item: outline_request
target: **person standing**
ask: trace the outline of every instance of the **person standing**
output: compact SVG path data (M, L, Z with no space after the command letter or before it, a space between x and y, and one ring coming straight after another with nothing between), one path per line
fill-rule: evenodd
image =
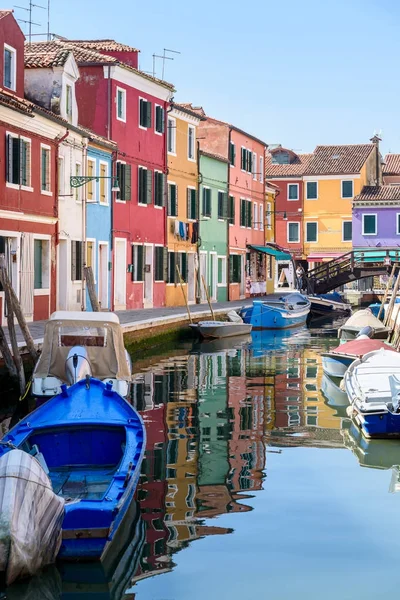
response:
M297 288L300 292L303 290L304 284L304 271L300 264L298 265L296 269L296 276L297 284Z

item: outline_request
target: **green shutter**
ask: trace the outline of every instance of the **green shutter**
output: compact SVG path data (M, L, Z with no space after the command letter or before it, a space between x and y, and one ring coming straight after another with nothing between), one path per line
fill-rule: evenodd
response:
M228 218L228 196L226 192L223 192L223 200L222 198L223 206L223 218L226 219Z
M152 120L152 114L151 116L152 108L152 103L150 102L146 102L146 127L151 128Z
M242 170L246 170L246 150L245 148L241 148L241 168Z
M197 192L195 189L191 189L191 218L194 219L198 219L198 211L197 196Z
M136 265L133 260L133 271L132 276L133 280L140 282L144 280L144 245L137 245L139 246L134 246L132 251L134 257L135 251L134 253L136 247Z
M21 141L20 145L21 155L21 185L27 186L29 182L28 181L28 153L27 151L28 147L28 143L22 140Z
M149 169L145 172L147 173L146 178L146 203L150 205L153 201L153 171Z
M229 223L234 224L235 222L235 199L233 196L229 196L228 210L229 212L228 213Z
M169 248L165 247L163 249L163 279L166 283L168 280L168 249Z
M139 104L140 110L140 116L139 114L140 120L140 126L144 127L145 125L146 120L145 117L145 101L141 99L140 100Z
M42 240L36 240L35 238L34 243L34 289L42 289L43 285L42 276L43 252Z
M233 277L234 273L233 268L233 255L230 255L229 258L229 283L233 283Z
M128 201L131 200L131 165L126 164L124 169L124 200Z
M180 253L180 268L182 280L187 283L188 275L188 267L187 254L185 253Z

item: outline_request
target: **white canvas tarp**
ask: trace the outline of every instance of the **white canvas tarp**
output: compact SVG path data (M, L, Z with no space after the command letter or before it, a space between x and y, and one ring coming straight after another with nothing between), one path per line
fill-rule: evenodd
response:
M5 573L5 578L8 585L17 579L33 575L42 567L55 561L61 544L62 537L62 523L64 515L64 500L53 492L50 480L36 458L18 449L13 449L0 458L0 572Z

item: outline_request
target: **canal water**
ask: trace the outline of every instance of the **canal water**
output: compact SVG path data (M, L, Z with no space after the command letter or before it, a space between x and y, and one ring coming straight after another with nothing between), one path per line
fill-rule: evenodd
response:
M310 329L285 332L254 332L250 338L185 345L136 366L132 400L142 414L147 428L147 449L138 490L139 518L132 521L128 542L106 572L97 565L62 565L50 568L31 581L13 585L6 592L7 599L124 600L260 600L337 600L375 599L398 591L396 558L400 555L400 442L364 441L346 418L346 396L322 374L321 353L337 344L335 323L320 324ZM9 419L2 421L5 431Z

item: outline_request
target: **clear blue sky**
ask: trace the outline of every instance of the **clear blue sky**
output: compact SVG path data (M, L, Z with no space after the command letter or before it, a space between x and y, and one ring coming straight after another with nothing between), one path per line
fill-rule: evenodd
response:
M203 0L199 2L184 0L147 0L51 0L51 31L70 38L113 38L141 49L140 68L152 71L152 53L162 54L164 46L180 51L173 62L167 60L165 78L176 85L176 100L202 105L208 114L235 124L270 143L280 143L296 150L311 151L316 144L345 143L366 143L375 130L382 130L384 151L400 152L400 123L399 112L400 80L398 67L400 54L400 2L396 0L253 0L246 2L235 0ZM35 10L34 20L45 23L45 11ZM161 62L157 63L157 75L161 76ZM24 18L22 12L15 8L16 16ZM27 0L19 0L21 5L27 4Z

